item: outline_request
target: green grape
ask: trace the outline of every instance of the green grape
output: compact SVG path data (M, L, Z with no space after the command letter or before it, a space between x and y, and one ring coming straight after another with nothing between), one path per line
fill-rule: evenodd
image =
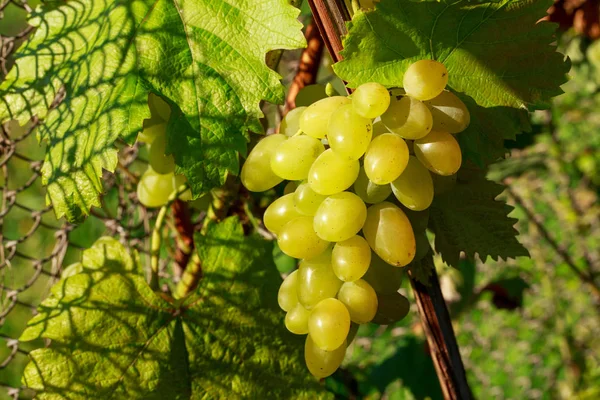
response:
M448 72L445 66L440 62L433 60L420 60L410 65L406 71L403 78L403 87L408 95L420 100L429 100L434 98L440 94L444 89L448 81Z
M450 133L439 131L431 131L427 136L421 139L415 140L414 145L415 156L431 171L439 175L446 176L455 174L460 168L462 161L461 149L457 141Z
M320 140L304 135L298 135L290 138L279 145L272 154L270 163L272 171L278 176L284 179L291 180L303 180L307 178L311 166L318 156L326 150Z
M362 8L367 9L374 9L376 4L381 0L360 0L360 2L359 2Z
M300 121L300 129L307 135L320 139L326 137L329 120L333 112L343 105L350 104L351 102L350 98L339 96L334 96L332 97L324 98L309 106L302 115Z
M453 189L456 185L457 181L457 176L456 174L445 176L438 175L434 173L432 176L434 188L434 194L435 196L443 194L448 192Z
M150 147L149 154L149 164L157 173L164 174L172 173L175 169L175 161L173 155L170 154L168 155L165 154L167 142L166 143L167 138L166 135L162 135L156 137Z
M338 348L332 351L324 351L319 348L312 339L310 335L308 335L305 344L305 362L310 373L314 376L319 379L325 378L333 374L339 367L344 359L347 347L346 342L342 343Z
M327 137L329 145L334 151L341 156L354 160L358 160L365 152L371 141L372 135L372 124L370 119L362 117L355 112L352 105L348 104L339 108L333 112L329 121Z
M405 96L398 100L394 98L391 103L387 111L381 116L381 120L388 130L401 136L406 139L417 139L426 136L432 128L433 123L431 112L424 103L411 97Z
M309 333L316 346L322 350L329 351L333 351L345 343L348 335L351 321L349 311L343 303L334 298L329 298L323 300L316 305L310 314L308 323Z
M291 137L298 133L300 129L300 119L304 110L308 107L296 107L288 112L285 116L281 122L280 126L279 133L286 135L287 137Z
M350 160L342 157L335 153L332 149L328 149L317 158L311 167L308 178L308 182L312 190L317 193L323 195L332 195L343 191L349 188L355 181L358 176L360 166L358 160Z
M169 197L173 191L173 174L159 174L150 167L149 167L141 177L137 187L137 195L141 204L149 208L161 207L167 203Z
M314 103L320 100L328 97L326 91L326 86L321 84L314 84L303 87L296 96L295 101L296 108L309 106Z
M299 335L306 334L308 333L308 322L310 314L310 311L304 308L301 304L297 304L294 308L287 312L285 319L285 325L288 330L292 333Z
M418 232L423 232L427 229L429 220L429 208L421 211L417 211L411 210L403 206L400 207L404 212L408 218L413 229L413 232L417 233Z
M399 293L396 292L388 294L377 294L378 300L378 308L376 314L371 322L381 325L391 325L401 320L407 316L410 310L410 304L407 298Z
M288 312L292 310L298 303L297 289L298 285L298 270L296 270L291 273L285 278L280 286L278 293L278 304L282 310Z
M358 177L353 186L355 192L365 203L372 204L381 202L388 198L391 194L392 190L389 184L383 185L378 185L370 181L365 172L363 167L361 167Z
M428 253L430 249L430 245L429 240L425 231L420 232L415 232L416 251L415 256L413 261L419 261L425 257Z
M271 157L277 147L288 138L284 135L278 134L274 134L266 137L259 141L249 154L245 162L242 167L240 176L243 185L251 192L262 192L272 188L278 184L283 180L274 173L271 169L270 163Z
M313 217L298 217L287 223L280 231L278 237L278 244L281 250L286 254L291 257L300 259L305 258L312 258L317 256L325 251L330 244L317 236L313 228Z
M381 116L386 111L390 104L390 95L387 89L382 85L375 82L361 84L354 92L352 95L352 104L354 109L357 114L363 117L372 119Z
M185 185L183 184L187 183L187 178L183 175L178 174L173 176L173 186L174 190L178 190L180 186ZM188 202L192 200L192 193L190 188L179 195L178 199L182 201L184 201Z
M416 249L415 238L412 228L408 219L402 210L393 204L388 202L384 202L370 206L367 212L367 218L363 228L364 237L376 254L389 264L398 267L407 265L413 260Z
M329 249L319 256L309 260L302 260L299 266L297 293L299 302L307 309L312 309L321 301L325 299L335 297L343 282L340 281L333 272L331 264L331 251Z
M338 293L338 299L345 305L349 312L352 322L362 324L370 322L376 314L378 301L376 291L365 281L361 279L352 282L347 282L343 284Z
M294 204L298 212L303 215L312 216L316 214L317 210L322 202L327 198L327 196L319 194L313 191L308 183L302 183L298 187L294 193Z
M156 116L157 117L166 122L170 119L171 110L169 104L163 100L160 96L150 93L148 97L148 104L152 117Z
M288 194L277 199L266 208L263 218L264 225L273 234L278 235L282 229L286 224L294 219L302 216L296 209L293 202L294 194Z
M390 133L390 132L380 119L378 120L373 122L373 127L372 140L374 139L378 136L384 133Z
M342 192L328 197L321 203L314 217L314 229L319 237L330 242L339 242L349 239L355 235L361 230L366 218L366 207L364 203L356 194L349 192Z
M367 271L371 262L371 250L365 239L359 236L354 236L349 239L336 243L332 252L332 267L335 274L340 280L348 282L360 279Z
M211 193L209 192L201 195L196 199L192 201L189 203L190 207L191 207L199 211L208 211L209 208L212 203L213 199Z
M432 178L430 173L415 156L410 156L408 164L406 168L403 172L396 180L391 183L391 188L396 198L406 207L412 210L419 211L427 209L431 204L433 200L434 191Z
M404 269L395 267L390 265L384 261L376 254L372 252L371 264L362 279L369 283L378 294L385 294L396 293L401 286L404 275Z
M459 133L466 129L470 123L470 114L466 106L456 95L449 91L444 91L436 97L425 102L425 103L430 110L433 118L433 130L437 130L446 131L450 133Z
M143 130L138 135L137 140L144 143L148 144L152 144L157 137L161 136L165 136L167 124L161 120L145 120L143 124Z
M383 185L388 184L395 180L403 172L407 165L409 157L408 148L405 141L398 135L393 133L386 133L379 136L370 143L364 158L364 167L367 177L374 183L378 185Z
M297 189L299 185L298 184L298 183L294 181L290 181L285 185L283 193L285 195L294 193Z

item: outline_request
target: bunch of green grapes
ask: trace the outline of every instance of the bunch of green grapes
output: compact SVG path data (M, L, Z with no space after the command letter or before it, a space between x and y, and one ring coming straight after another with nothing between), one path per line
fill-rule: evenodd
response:
M463 101L445 88L449 75L444 65L436 61L422 60L411 65L404 75L403 88L392 95L379 83L367 83L358 87L351 97L331 96L287 114L280 129L282 133L268 136L260 141L249 154L241 172L241 181L249 191L262 192L289 179L285 195L274 201L264 212L264 225L276 236L282 252L300 260L299 267L282 282L278 297L280 307L287 313L284 324L293 334L308 334L305 346L305 361L311 373L320 378L331 375L340 365L358 324L373 322L387 325L403 318L408 312L408 300L397 292L402 282L403 267L425 256L430 248L425 232L428 221L428 209L434 197L434 175L438 191L449 190L461 165L461 150L453 135L465 129L469 123L469 113Z

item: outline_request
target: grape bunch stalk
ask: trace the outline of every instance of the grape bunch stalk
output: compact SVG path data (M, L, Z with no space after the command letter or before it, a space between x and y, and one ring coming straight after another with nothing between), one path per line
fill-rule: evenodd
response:
M278 293L279 306L286 312L285 325L294 334L308 334L305 344L305 359L309 371L318 378L327 377L337 370L360 324L371 322L387 325L403 318L409 311L408 300L398 292L403 276L403 267L424 257L430 249L427 237L428 209L436 193L450 189L462 162L461 149L453 135L464 130L470 123L469 111L461 100L445 88L448 81L448 71L442 63L431 60L420 60L409 66L403 78L403 88L389 90L376 82L360 85L350 97L336 96L323 98L306 107L300 107L287 114L280 126L280 133L264 137L250 152L242 168L241 181L247 189L254 192L266 191L287 180L284 195L269 205L264 214L264 226L276 236L279 247L285 254L300 260L298 269L285 278Z

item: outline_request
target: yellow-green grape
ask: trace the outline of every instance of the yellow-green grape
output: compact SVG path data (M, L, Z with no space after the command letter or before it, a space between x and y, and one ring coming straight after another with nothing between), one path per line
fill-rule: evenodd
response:
M420 100L426 100L433 99L441 93L447 85L448 79L448 72L445 66L440 62L433 60L420 60L410 65L406 71L403 78L403 87L408 95Z
M391 103L387 111L381 116L381 120L388 130L401 136L406 139L417 139L425 136L431 131L433 123L431 112L424 103L411 97L405 96L398 100L394 98Z
M414 261L419 261L425 257L428 253L430 249L430 244L425 231L420 232L415 232L416 251Z
M345 343L348 335L351 321L349 311L343 303L334 298L328 298L318 303L310 313L308 325L309 327L309 334L319 349L327 351L333 351Z
M348 104L339 108L333 112L329 121L327 136L329 145L338 155L354 160L358 160L365 152L371 141L372 135L372 123L370 119L362 117L355 112L352 105Z
M326 150L320 140L304 135L292 137L280 144L275 150L271 158L271 170L278 176L287 180L303 180L307 178L310 168L319 155Z
M283 193L285 195L294 193L299 185L298 184L298 183L294 181L290 181L285 185Z
M288 112L282 120L280 126L279 133L287 136L291 137L298 133L300 129L300 119L304 110L308 107L296 107Z
M279 235L280 231L286 224L294 219L302 216L296 209L294 205L294 194L288 194L277 199L266 209L263 217L263 221L266 228L275 235Z
M150 146L149 155L149 164L157 173L164 174L172 173L175 169L175 161L173 155L170 154L168 155L165 154L167 142L166 143L167 138L166 135L160 135L155 138L153 142Z
M406 168L403 172L396 180L391 183L391 188L396 198L406 207L412 210L419 211L427 209L432 204L434 193L433 183L430 172L423 165L415 156L410 156L408 164Z
M449 91L444 91L436 97L425 102L425 103L430 110L433 118L433 130L437 130L446 131L450 133L458 133L466 129L470 123L470 114L465 104L453 93Z
M404 269L395 267L390 265L384 261L376 254L372 252L371 264L362 279L369 283L378 294L387 294L396 293L401 286L404 275Z
M374 9L376 4L381 0L360 0L360 2L359 2L362 8L369 9Z
M285 224L278 234L278 244L281 250L286 254L291 257L300 259L305 258L312 258L317 256L324 252L330 244L318 237L313 228L313 217L298 217Z
M349 188L355 181L358 176L360 166L358 160L352 160L342 157L335 153L332 149L328 149L317 158L311 167L308 178L308 182L313 191L322 195L332 195L343 191Z
M306 334L308 333L308 322L310 314L310 311L304 308L301 304L297 304L294 308L287 312L285 319L285 325L288 330L292 333L299 335Z
M169 197L173 191L173 174L159 174L150 167L149 167L141 177L137 187L137 195L141 204L149 208L161 207L167 203Z
M385 261L389 264L395 266L404 266L409 264L413 260L416 250L415 238L412 228L408 219L404 213L400 208L389 202L384 202L370 206L367 212L367 217L363 229L364 236L372 249Z
M249 154L245 162L242 167L240 176L243 185L251 192L262 192L272 188L284 180L276 175L271 169L270 163L271 157L277 147L288 138L284 135L280 134L274 134L266 137L259 141Z
M196 199L192 201L189 203L190 207L191 207L199 211L207 211L212 203L213 199L212 194L209 192L201 195Z
M372 182L378 185L383 185L388 184L395 180L404 170L408 162L409 156L408 148L405 141L399 135L392 133L386 133L379 136L370 143L364 158L364 169L367 176Z
M148 103L149 107L152 117L156 116L164 121L169 121L170 117L171 111L169 104L163 100L160 96L150 93L148 97Z
M300 119L300 129L307 135L320 139L326 137L329 120L333 112L343 105L351 104L351 100L349 98L340 96L334 96L332 97L324 98L312 104L305 110Z
M314 84L303 87L296 96L295 101L296 108L309 106L314 103L320 100L328 97L326 91L326 86L321 84Z
M432 176L434 187L434 194L435 196L443 194L448 192L452 190L456 186L457 180L457 175L455 174L447 176L443 176L434 174Z
M373 122L373 127L372 140L374 139L378 136L384 133L390 133L390 132L380 119L378 120Z
M298 270L295 270L285 278L280 286L278 293L278 304L282 310L288 312L292 310L298 303L297 289L298 285Z
M423 232L427 229L429 220L429 208L421 211L417 211L411 210L405 207L401 206L402 209L408 218L413 229L413 232L417 233L418 232Z
M353 186L355 192L366 204L372 204L382 202L390 196L392 192L391 186L389 184L383 185L378 185L370 181L362 167L361 168L358 177Z
M156 119L158 120L145 120L143 124L143 130L138 135L137 140L144 143L152 144L157 137L166 135L166 127L167 125L164 121Z
M173 176L173 190L178 190L180 186L184 185L187 181L187 178L183 175L177 174ZM192 200L192 193L190 188L179 195L178 199L187 202Z
M339 367L344 359L347 346L345 341L336 349L332 351L325 351L319 348L312 339L310 335L308 335L305 344L305 362L310 373L314 376L319 379L325 378L333 374Z
M314 217L314 229L319 237L330 242L339 242L349 239L360 231L366 219L366 208L365 204L356 194L349 192L343 192L327 197L320 205Z
M381 325L390 325L399 321L406 317L408 315L410 308L410 304L407 298L399 293L395 292L388 294L377 294L378 300L378 308L376 314L371 322Z
M324 299L335 297L343 282L338 279L332 270L331 261L331 250L327 250L321 255L309 260L302 260L299 265L298 274L297 293L299 302L307 309L311 309Z
M294 202L296 209L300 214L308 216L314 216L322 202L327 198L327 196L318 194L319 193L314 192L308 183L302 183L298 187L294 193Z
M352 104L354 109L357 114L365 118L373 119L382 115L388 108L390 104L390 96L388 90L381 84L375 82L371 82L360 85L352 95Z
M345 305L349 312L352 322L362 324L370 322L376 314L378 302L376 291L365 281L359 278L359 280L344 283L340 289L338 295L338 299Z
M431 131L427 136L421 139L415 140L414 145L415 156L431 171L439 175L447 176L455 174L460 168L462 161L462 156L460 147L454 136L447 132L437 131Z
M347 282L358 280L367 272L371 263L371 249L365 239L359 236L354 236L349 239L336 243L332 252L332 269L336 276L341 280Z

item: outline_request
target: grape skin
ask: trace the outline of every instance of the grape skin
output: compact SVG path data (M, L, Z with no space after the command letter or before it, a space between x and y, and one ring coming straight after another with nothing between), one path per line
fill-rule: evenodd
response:
M335 274L339 279L346 282L360 279L367 271L371 262L371 250L365 239L359 236L353 236L350 239L336 243L332 252L332 267Z
M363 168L361 167L359 174L353 186L354 191L366 204L373 204L381 202L387 199L392 193L392 189L390 185L378 185L369 180Z
M276 148L271 157L271 170L278 176L287 180L303 180L307 178L311 166L318 156L326 150L320 140L305 135L301 135L290 138L282 143Z
M381 84L375 82L371 82L360 85L352 95L352 106L357 114L363 117L372 119L380 116L386 111L390 104L390 96L387 89Z
M331 196L325 199L319 207L314 217L314 227L315 231L320 238L332 242L339 242L349 239L360 231L365 221L367 212L365 204L356 194L349 192L343 192Z
M338 294L338 299L345 305L349 312L352 322L363 324L370 322L377 312L378 302L377 296L375 290L365 281L360 279L353 282L347 282L342 285Z
M466 106L454 93L445 90L436 97L424 102L431 112L433 119L433 130L440 130L455 134L463 131L470 125L470 114Z
M440 62L433 60L419 60L409 66L403 77L403 87L408 95L422 101L432 99L439 95L443 90L448 82L448 72L445 66Z
M240 177L243 185L251 192L262 192L271 189L284 180L278 176L271 170L270 163L271 157L276 148L288 138L284 135L276 134L270 135L259 141L249 154L241 170Z
M355 181L358 176L360 166L358 161L346 159L336 154L332 149L328 149L317 158L311 167L309 173L308 182L311 188L317 193L323 195L332 195L343 191L349 188Z
M432 203L434 195L433 181L429 170L414 156L410 156L408 164L406 168L403 172L396 180L391 183L391 188L396 198L406 207L415 211L421 211L427 209Z
M310 373L317 378L321 379L329 376L337 370L341 364L344 358L346 352L347 346L345 341L337 348L332 351L324 351L317 346L309 334L306 339L305 346L305 362Z
M412 97L405 96L397 100L392 101L387 111L381 116L381 120L388 130L399 135L404 138L413 140L421 138L425 136L431 131L433 124L431 112L424 103Z
M343 105L350 104L351 100L349 98L340 96L333 96L318 101L309 106L302 115L300 121L300 129L306 134L315 138L320 139L326 137L329 120L333 112Z
M380 258L376 253L372 253L371 262L369 267L362 279L369 283L378 294L392 294L397 292L402 283L404 275L404 269L395 267L390 265Z
M399 135L392 133L384 133L372 141L365 155L364 162L364 169L367 176L372 182L378 185L383 185L388 184L397 179L407 166L409 156L409 152L406 143Z
M137 186L137 195L140 203L149 208L153 208L160 207L166 204L171 194L174 190L173 179L173 174L159 174L150 167L149 167L142 176Z
M283 196L271 203L264 213L263 220L265 227L271 232L276 235L278 235L283 227L289 222L294 219L302 216L296 209L294 205L294 194L289 194Z
M300 259L305 258L312 258L317 256L324 252L330 244L327 241L323 240L316 235L313 228L313 217L302 217L293 219L282 227L278 236L278 244L281 250L286 254L291 257Z
M321 255L309 260L302 260L298 269L297 294L299 302L307 309L312 309L321 301L325 299L335 297L343 282L339 280L333 271L331 263L331 250L327 250Z
M298 212L303 215L309 216L313 216L316 214L317 210L320 204L328 197L314 192L308 183L300 184L294 193L294 204Z
M431 131L427 136L421 139L415 140L414 145L415 156L431 171L439 175L447 176L455 174L460 168L462 161L462 156L460 146L454 137L449 132L435 131Z
M298 335L307 334L308 332L308 323L310 312L306 309L300 304L296 304L296 306L287 312L284 323L286 327L290 332Z
M345 343L350 327L350 315L345 305L337 299L333 298L328 298L318 303L310 313L308 324L309 334L317 347L326 351L333 351Z
M353 106L349 104L338 108L332 115L329 121L327 138L330 146L340 156L348 158L352 160L358 160L365 152L372 138L372 124L370 119L362 117L355 112Z
M297 289L298 283L298 270L295 270L285 278L280 287L278 293L278 304L282 310L288 312L295 307L298 303Z
M300 131L300 119L304 111L308 107L298 107L291 110L286 114L281 123L279 132L284 135L288 137L292 137Z
M149 164L157 173L164 174L172 173L175 169L175 161L173 155L166 155L167 138L164 134L156 137L150 146L149 157Z

